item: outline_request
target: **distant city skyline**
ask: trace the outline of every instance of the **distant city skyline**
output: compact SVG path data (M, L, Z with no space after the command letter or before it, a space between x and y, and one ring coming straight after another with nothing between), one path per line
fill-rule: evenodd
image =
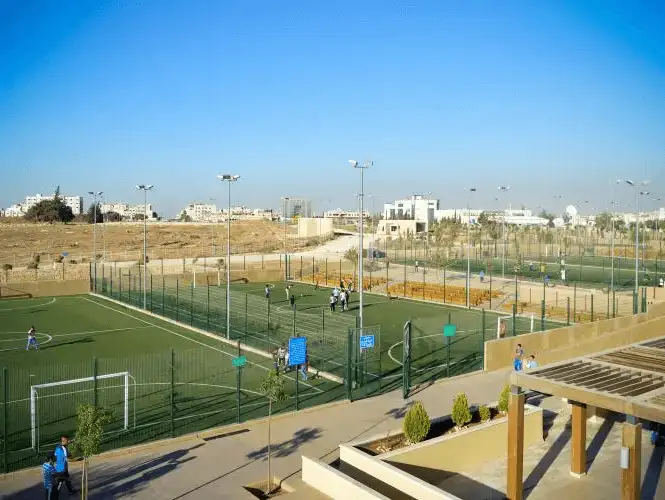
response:
M11 0L0 3L0 110L0 206L7 207L33 192L49 193L58 185L69 194L103 190L109 200L143 203L135 184L155 184L148 197L161 213L172 217L191 200L226 199L226 188L215 178L219 172L242 176L232 188L232 205L279 209L282 195L311 199L314 211L356 208L359 177L347 160L375 161L365 173L365 188L380 204L431 190L445 208L467 205L466 187L475 187L474 204L489 209L520 205L562 213L566 205L588 200L590 207L609 209L614 198L620 211L635 203L634 189L613 186L614 179L653 180L648 190L665 197L665 4L659 2L572 1L532 2L526 0L453 2L425 1L402 5L379 2L225 2L162 0L135 2L23 2ZM658 202L641 199L644 210L657 208ZM498 185L512 186L497 203Z

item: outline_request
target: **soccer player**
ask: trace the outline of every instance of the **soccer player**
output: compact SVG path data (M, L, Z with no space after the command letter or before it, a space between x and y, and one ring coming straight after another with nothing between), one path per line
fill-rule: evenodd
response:
M31 346L35 348L35 350L38 350L39 346L39 345L36 339L35 333L36 331L34 326L31 326L28 332L28 340L26 348L26 352L27 351L29 350Z
M286 350L284 346L280 346L278 349L277 353L278 359L278 364L282 366L285 366L285 362Z
M346 310L347 308L346 304L347 302L347 293L346 291L342 291L342 292L340 295L340 311L342 312Z
M266 299L270 299L270 292L271 294L270 286L267 284L266 283L265 290L265 297Z
M292 310L295 310L295 295L291 294L289 299L290 305Z
M56 483L56 477L57 475L55 467L56 457L52 454L47 456L46 460L42 466L43 479L43 483L45 495L45 500L58 500L58 491Z
M67 447L69 443L69 437L65 435L62 435L60 444L56 446L54 454L56 459L55 468L59 482L64 482L70 494L74 494L78 491L72 486L68 469L68 458L71 456ZM58 489L61 488L59 484Z

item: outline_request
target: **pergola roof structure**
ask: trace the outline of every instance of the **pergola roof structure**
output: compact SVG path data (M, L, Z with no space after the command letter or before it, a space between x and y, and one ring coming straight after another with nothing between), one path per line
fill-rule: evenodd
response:
M511 383L515 386L561 397L574 401L655 422L665 423L665 336L660 338L540 367L526 372L514 372L511 377Z

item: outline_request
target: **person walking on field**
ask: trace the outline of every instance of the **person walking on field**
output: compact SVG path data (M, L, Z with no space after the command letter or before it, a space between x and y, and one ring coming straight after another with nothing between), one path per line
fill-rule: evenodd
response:
M346 310L346 306L347 296L346 291L343 291L340 296L340 311L342 312Z
M336 304L336 299L332 292L329 300L330 312L333 313L335 312Z
M57 475L55 468L56 457L51 453L46 459L42 467L43 479L43 483L45 495L45 500L57 500L59 497L56 477Z
M270 299L270 292L271 294L270 286L267 284L266 283L265 290L265 297L266 299Z
M418 272L419 270L419 263L417 259L415 262L415 272Z
M28 351L33 346L35 350L39 350L39 345L36 339L36 331L34 326L31 326L31 327L28 332L28 342L26 347L26 351Z

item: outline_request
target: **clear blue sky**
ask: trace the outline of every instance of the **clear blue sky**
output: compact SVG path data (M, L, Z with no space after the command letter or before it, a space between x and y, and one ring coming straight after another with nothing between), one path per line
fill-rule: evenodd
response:
M301 1L41 0L0 0L0 206L7 206L33 192L51 192L58 183L65 194L104 190L112 200L140 201L132 186L142 182L156 185L153 200L159 212L172 215L188 201L227 197L214 175L234 172L244 177L234 188L234 203L276 208L284 195L309 197L322 206L354 207L360 177L346 163L348 159L375 160L375 167L366 174L366 190L382 202L416 193L432 192L448 208L466 204L463 186L477 187L475 206L492 207L499 183L513 187L505 203L544 206L560 214L565 204L586 200L600 208L607 207L613 178L653 179L653 190L665 196L665 3L661 1L566 0L560 1ZM623 187L619 195L624 204L633 199Z

